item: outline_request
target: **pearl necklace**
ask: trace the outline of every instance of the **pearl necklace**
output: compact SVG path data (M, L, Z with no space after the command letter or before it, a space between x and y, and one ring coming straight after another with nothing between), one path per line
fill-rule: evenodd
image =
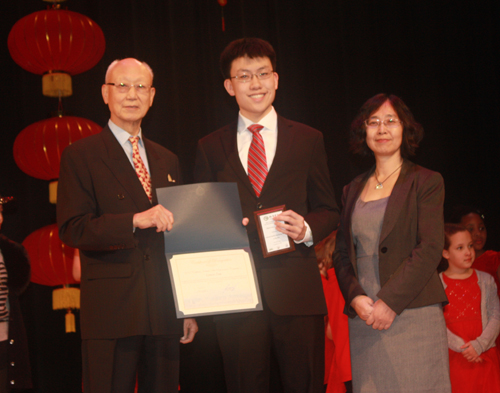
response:
M375 172L375 176L377 183L375 187L375 189L379 190L383 188L383 183L388 180L388 178L392 176L395 173L401 168L403 164L402 164L397 168L381 182L379 180L377 176L376 170Z

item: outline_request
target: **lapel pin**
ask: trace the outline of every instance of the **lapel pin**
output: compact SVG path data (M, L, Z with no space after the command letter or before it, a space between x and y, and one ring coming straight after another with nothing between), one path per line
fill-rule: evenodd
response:
M175 182L175 179L174 181L169 173L168 176L168 181L171 182Z

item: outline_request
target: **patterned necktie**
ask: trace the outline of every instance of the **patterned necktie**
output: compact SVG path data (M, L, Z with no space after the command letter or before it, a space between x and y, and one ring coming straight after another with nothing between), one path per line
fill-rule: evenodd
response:
M248 127L248 129L254 135L249 149L248 158L248 175L257 197L260 197L261 192L268 172L264 142L262 137L259 131L263 129L264 127L258 124L254 124Z
M133 150L133 154L132 155L134 167L137 175L151 203L152 200L151 179L146 167L140 155L138 145L139 137L130 137L129 140L131 142Z

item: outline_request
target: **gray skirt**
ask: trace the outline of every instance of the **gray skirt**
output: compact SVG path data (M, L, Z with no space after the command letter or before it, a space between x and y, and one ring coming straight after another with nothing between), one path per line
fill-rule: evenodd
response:
M375 330L358 317L349 320L353 391L357 393L451 393L446 328L442 307L438 304L420 308L404 310L393 322L388 330ZM379 239L388 198L366 202L358 200L352 217L352 227L356 248L358 275L358 280L368 296L374 301L378 299L377 294L380 290L378 249Z
M389 329L380 331L374 329L358 317L349 320L349 325L352 371L353 393L414 393L418 392L427 393L450 393L449 366L446 328L442 308L439 304L420 308L404 310L394 321Z

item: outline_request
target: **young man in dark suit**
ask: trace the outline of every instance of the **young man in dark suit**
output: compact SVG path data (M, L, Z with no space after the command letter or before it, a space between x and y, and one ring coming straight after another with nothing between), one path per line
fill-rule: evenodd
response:
M327 165L322 133L308 126L288 120L278 115L272 105L278 85L275 51L268 42L255 38L246 38L231 42L221 55L221 64L226 92L236 98L240 111L237 121L199 140L194 177L197 182L237 182L244 217L250 218L247 229L264 305L264 311L216 317L217 333L223 357L227 387L230 393L243 392L265 393L270 391L271 356L277 361L282 386L285 392L323 392L324 362L324 328L323 315L327 312L313 244L319 242L336 228L339 216ZM287 210L275 217L277 229L291 238L296 243L294 252L264 258L253 212L285 204Z
M173 230L174 220L172 213L158 203L154 189L178 184L181 176L177 157L165 148L143 137L141 123L154 100L153 73L148 65L135 59L125 59L111 63L102 88L102 95L111 112L110 120L101 133L79 140L64 150L61 162L57 210L59 233L63 242L80 250L81 264L81 325L84 392L89 393L133 393L137 376L140 392L177 393L179 365L179 343L191 342L197 330L196 322L192 319L184 319L184 333L182 322L176 319L173 296L165 256L163 231Z

